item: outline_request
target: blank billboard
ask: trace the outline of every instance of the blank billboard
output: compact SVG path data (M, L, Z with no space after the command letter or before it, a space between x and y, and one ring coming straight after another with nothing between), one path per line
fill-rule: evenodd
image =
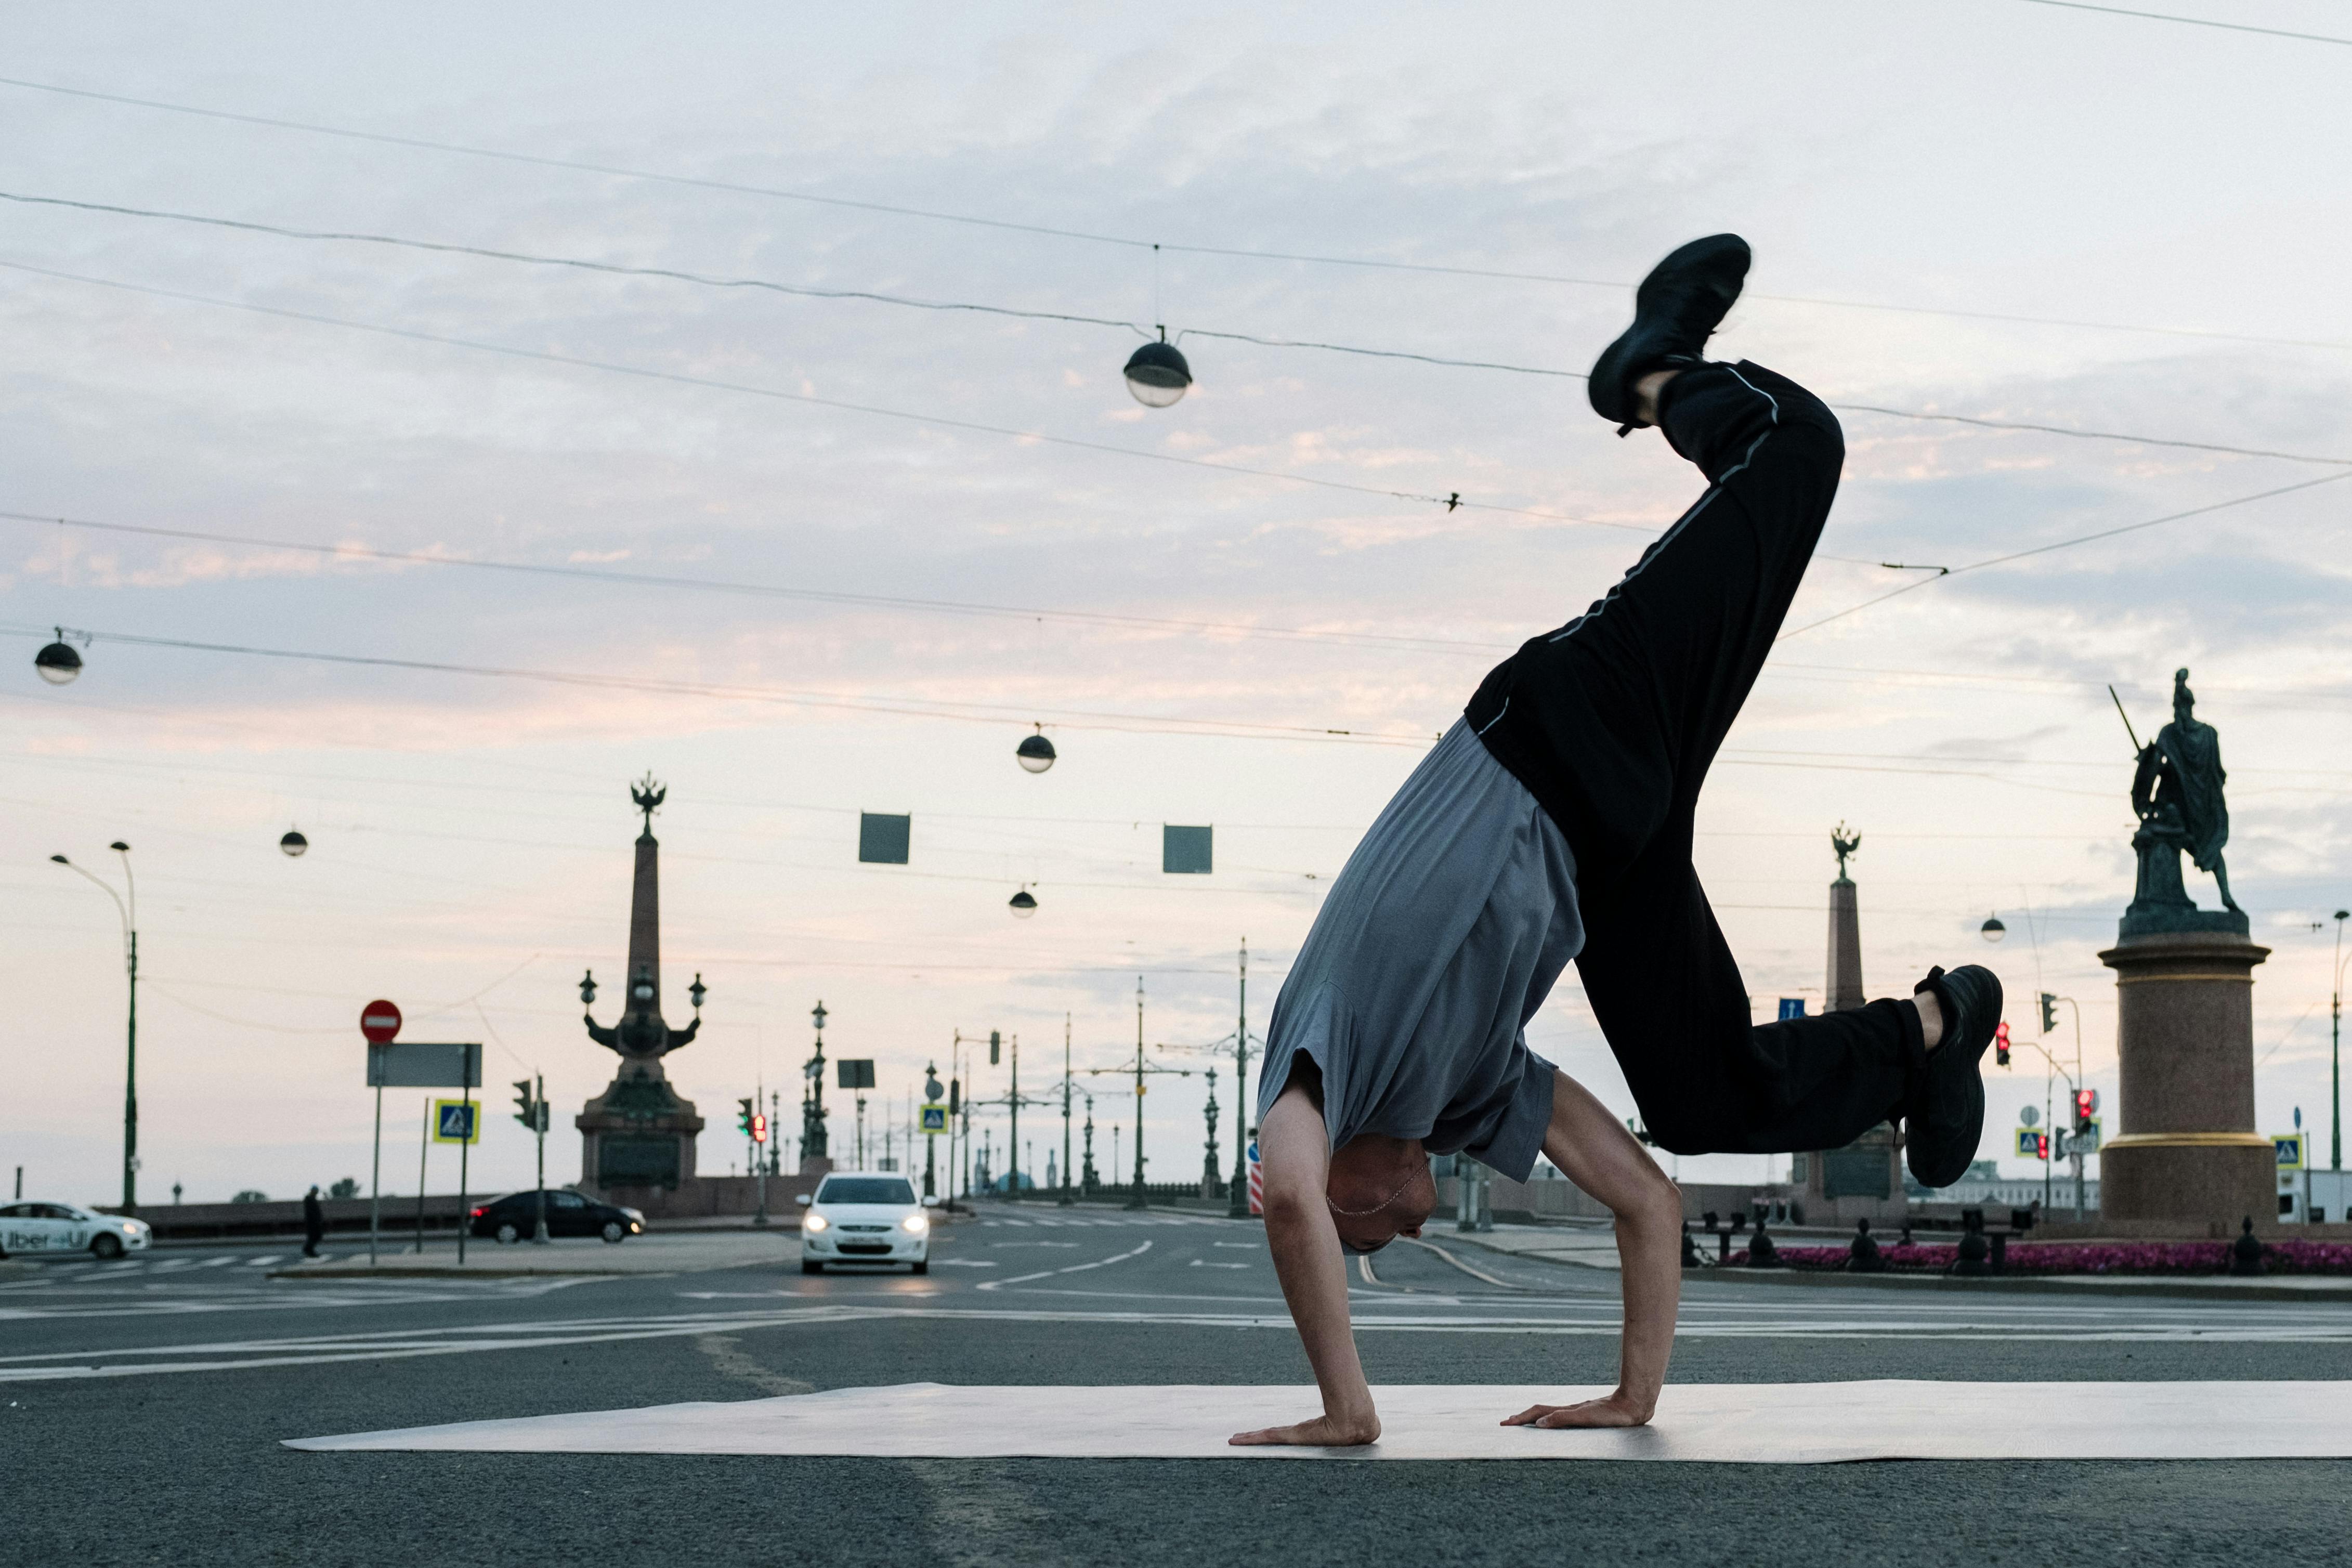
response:
M861 863L908 864L911 819L910 815L890 815L860 812L858 858Z
M1163 825L1163 874L1210 874L1213 869L1213 827L1205 826L1185 826Z

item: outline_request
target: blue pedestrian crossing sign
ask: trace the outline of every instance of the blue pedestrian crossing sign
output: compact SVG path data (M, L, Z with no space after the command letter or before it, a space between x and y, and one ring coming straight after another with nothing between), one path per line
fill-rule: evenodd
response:
M938 1103L926 1103L921 1108L921 1131L927 1134L944 1133L948 1127L948 1113L946 1105Z
M2271 1140L2273 1145L2276 1166L2281 1171L2301 1170L2305 1164L2305 1133L2299 1131L2287 1134L2273 1134Z
M481 1118L479 1102L436 1100L434 1104L435 1120L434 1142L472 1144L480 1142Z

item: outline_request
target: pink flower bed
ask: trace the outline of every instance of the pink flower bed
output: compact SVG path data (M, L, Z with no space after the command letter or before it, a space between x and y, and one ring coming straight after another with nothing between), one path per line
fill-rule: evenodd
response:
M2098 1274L2159 1275L2216 1275L2228 1271L2231 1243L2225 1241L2097 1244L2038 1243L2012 1242L2007 1247L2003 1272L2022 1275ZM2275 1274L2352 1274L2352 1244L2288 1240L2263 1243L2266 1271ZM1947 1271L1958 1261L1958 1244L1882 1245L1881 1256L1889 1271ZM1780 1265L1800 1269L1837 1269L1848 1265L1850 1250L1844 1247L1780 1247L1776 1251ZM1732 1266L1747 1266L1745 1250L1731 1255Z

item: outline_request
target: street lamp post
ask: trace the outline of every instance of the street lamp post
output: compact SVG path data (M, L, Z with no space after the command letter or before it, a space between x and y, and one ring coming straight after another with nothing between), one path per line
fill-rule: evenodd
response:
M128 996L122 1175L122 1209L126 1214L136 1208L136 1178L138 1168L138 1112L136 1092L136 1005L138 966L138 941L136 926L135 884L127 843L117 839L109 847L121 856L129 902L102 879L58 853L49 858L92 881L115 900L123 928L128 984Z
M1062 1119L1064 1125L1064 1146L1062 1152L1058 1206L1073 1205L1071 1158L1072 1069L1071 1063L1071 1016L1066 1012L1065 1071L1061 1100Z
M2332 916L2336 923L2336 961L2332 995L2331 1035L2331 1171L2342 1170L2342 1124L2340 1053L2341 999L2344 969L2343 937L2345 921L2352 918L2352 910L2339 910Z

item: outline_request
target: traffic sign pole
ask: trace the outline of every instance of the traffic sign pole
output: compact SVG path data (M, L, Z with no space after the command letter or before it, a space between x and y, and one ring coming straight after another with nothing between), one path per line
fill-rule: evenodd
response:
M467 1140L460 1144L460 1185L457 1221L457 1261L461 1268L465 1262L467 1240L470 1227L467 1189L468 1158L474 1128L473 1120L474 1112L470 1097L472 1082L478 1079L478 1063L468 1060L468 1071L462 1075L467 1080L460 1089L466 1109ZM468 1056L479 1047L468 1047Z
M374 1131L372 1178L369 1256L372 1268L377 1265L381 1218L381 1174L383 1084L375 1085ZM361 1020L362 1037L371 1046L389 1043L397 1034L402 1020L398 1007L388 1001L379 1000L363 1006Z

